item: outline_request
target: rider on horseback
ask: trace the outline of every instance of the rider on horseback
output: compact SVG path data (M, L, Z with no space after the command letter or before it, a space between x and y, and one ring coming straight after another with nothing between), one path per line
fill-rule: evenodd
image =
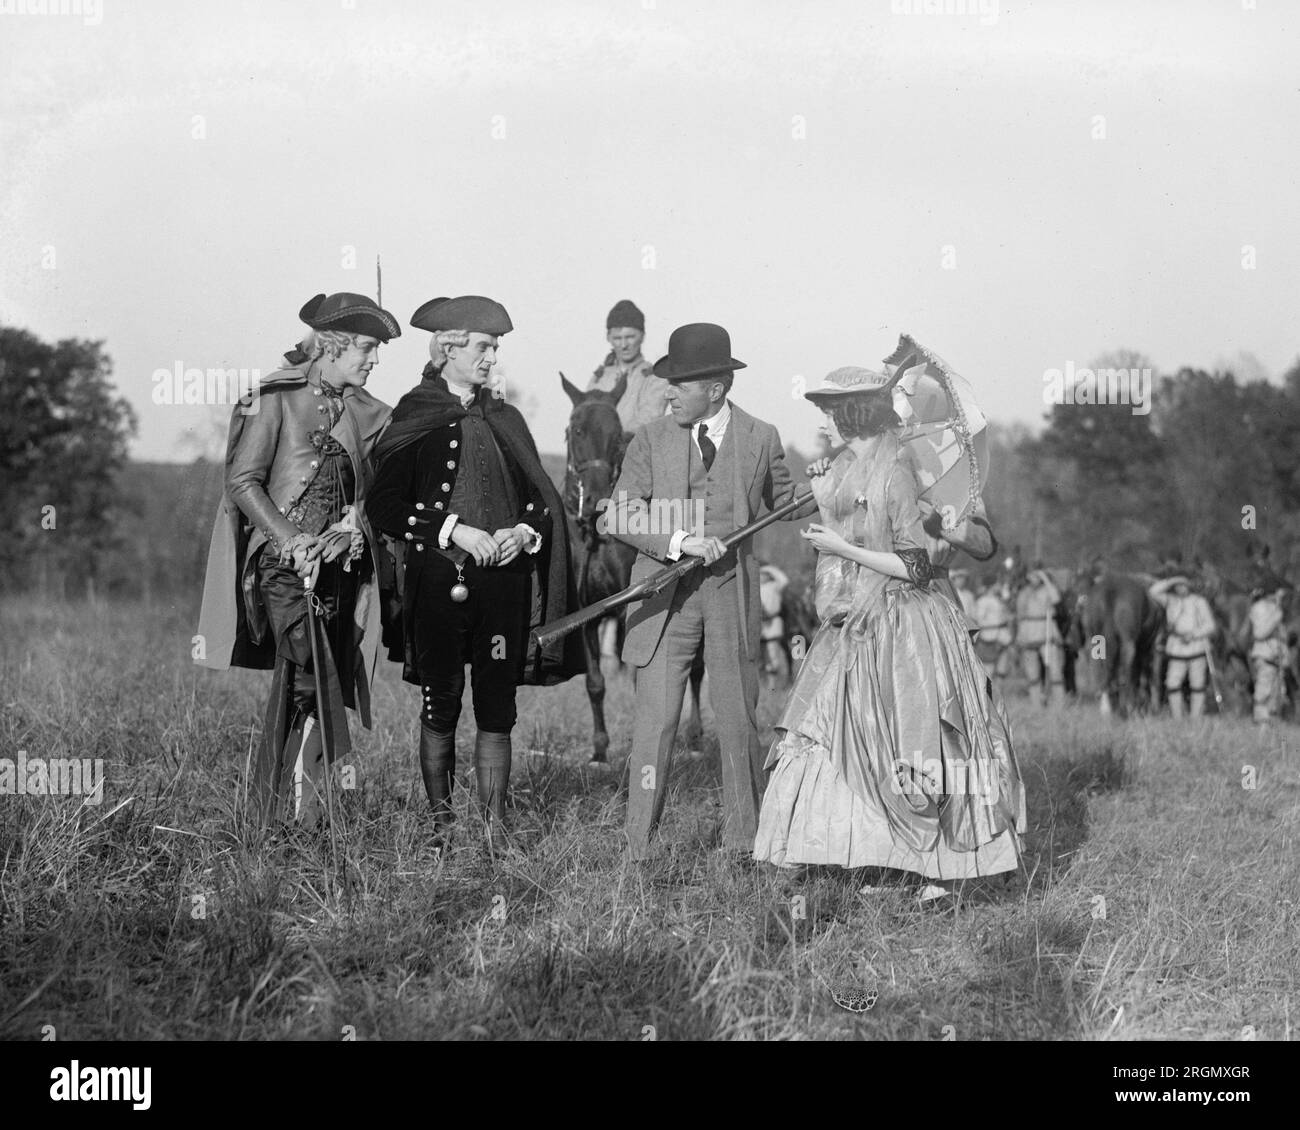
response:
M607 340L611 348L604 360L593 372L587 391L613 391L621 388L617 401L618 413L625 432L632 433L651 421L663 416L667 410L666 394L669 383L655 375L651 365L641 353L645 332L644 314L629 300L619 300L607 316Z

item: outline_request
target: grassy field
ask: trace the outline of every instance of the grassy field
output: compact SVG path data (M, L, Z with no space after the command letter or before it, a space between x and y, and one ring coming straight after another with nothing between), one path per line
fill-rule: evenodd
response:
M1080 707L1053 714L1012 703L1030 805L1025 874L969 888L942 910L916 910L906 888L863 897L860 876L828 872L797 881L728 863L717 850L720 785L716 745L678 761L657 861L641 870L622 861L622 809L611 772L588 770L589 718L582 684L521 692L511 813L519 850L491 864L472 833L469 764L460 765L458 846L437 863L415 757L417 693L387 663L376 691L376 730L355 729L356 788L343 793L338 857L322 839L262 843L246 820L240 790L269 678L258 673L200 671L189 662L193 615L134 606L51 607L11 598L0 606L0 756L103 758L108 779L98 807L71 797L0 796L0 1037L37 1040L48 1024L64 1039L484 1038L721 1039L1242 1039L1290 1039L1297 1016L1300 772L1293 729L1258 731L1245 722L1108 721ZM621 762L630 736L631 682L619 676L610 689L611 755ZM875 1007L858 1016L836 1005L831 989L878 990ZM769 725L781 702L764 697L761 721Z

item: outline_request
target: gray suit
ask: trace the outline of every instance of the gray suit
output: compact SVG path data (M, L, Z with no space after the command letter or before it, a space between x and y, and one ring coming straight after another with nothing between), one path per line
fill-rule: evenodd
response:
M622 658L637 666L636 717L629 766L628 835L631 858L645 858L666 797L670 761L690 666L702 641L721 748L725 813L724 846L746 851L752 848L764 779L756 725L761 612L758 567L748 540L711 566L702 566L629 612ZM674 530L720 537L792 499L795 489L777 430L731 404L731 420L710 470L705 471L689 427L680 426L671 416L649 423L631 440L613 496L611 533L639 550L632 574L633 584L664 566ZM812 500L789 520L813 514L817 504Z

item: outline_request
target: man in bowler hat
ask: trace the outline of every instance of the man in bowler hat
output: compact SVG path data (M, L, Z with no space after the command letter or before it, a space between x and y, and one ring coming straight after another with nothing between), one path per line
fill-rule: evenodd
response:
M669 352L654 365L655 374L668 381L669 415L644 425L629 446L615 491L611 533L639 550L632 574L633 583L687 554L701 558L704 564L629 612L623 658L638 667L633 743L629 763L626 829L631 859L646 860L667 792L670 761L690 666L702 642L721 749L724 801L723 847L747 858L752 850L764 779L756 722L761 613L758 563L747 541L724 551L723 536L789 501L796 493L776 428L749 415L728 399L735 371L746 366L732 357L729 334L720 325L697 323L678 327L670 337ZM789 520L810 515L817 507L812 499Z
M488 386L500 339L514 328L504 307L487 297L434 298L415 311L410 325L431 332L430 357L419 384L401 399L375 451L376 475L366 509L373 527L394 540L398 558L389 599L400 600L401 638L390 638L390 657L404 663L404 679L422 688L419 760L439 847L448 843L456 740L467 663L471 666L473 711L477 728L474 756L479 804L491 845L500 845L511 760L511 732L516 720L516 687L521 683L555 683L585 669L577 636L530 653L529 629L570 612L575 604L562 502L539 460L534 440L521 414Z

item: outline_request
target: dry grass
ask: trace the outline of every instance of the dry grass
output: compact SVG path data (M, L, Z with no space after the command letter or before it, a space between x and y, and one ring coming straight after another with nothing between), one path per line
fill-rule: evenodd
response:
M388 665L376 693L377 730L357 733L358 788L343 794L339 856L321 839L258 840L244 817L240 788L268 679L260 674L203 672L189 664L191 616L132 607L49 607L11 600L0 608L0 756L104 757L108 779L102 806L83 806L77 798L0 797L0 1037L33 1038L49 1023L61 1038L324 1038L515 1038L675 1039L959 1039L1238 1038L1247 1025L1262 1039L1289 1039L1297 1002L1299 768L1291 729L1260 733L1245 723L1110 722L1080 708L1053 715L1016 704L1017 736L1031 801L1026 875L971 887L943 911L917 911L904 887L870 899L855 893L862 877L825 872L800 881L734 866L716 852L720 794L716 747L699 760L679 759L658 861L641 871L623 863L616 780L585 768L590 724L582 684L521 692L512 817L520 850L492 864L473 836L467 788L458 788L459 845L442 864L435 862L415 758L416 695ZM631 691L619 678L608 701L615 756L627 750ZM856 1016L835 1005L828 986L879 989L874 1009ZM1242 788L1243 765L1256 766L1258 788ZM803 896L806 918L791 916L794 897Z

